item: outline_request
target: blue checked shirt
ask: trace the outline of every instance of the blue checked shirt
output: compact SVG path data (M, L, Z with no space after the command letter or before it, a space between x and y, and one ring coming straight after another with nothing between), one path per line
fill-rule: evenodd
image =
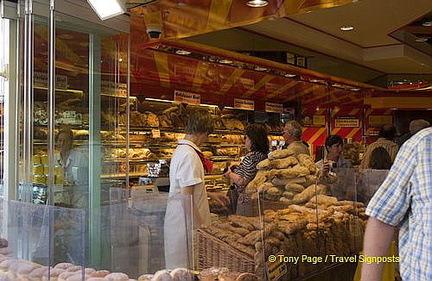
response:
M432 281L432 275L432 128L427 128L417 133L402 146L387 177L370 202L366 211L368 215L390 225L400 227L399 241L400 270L403 281Z

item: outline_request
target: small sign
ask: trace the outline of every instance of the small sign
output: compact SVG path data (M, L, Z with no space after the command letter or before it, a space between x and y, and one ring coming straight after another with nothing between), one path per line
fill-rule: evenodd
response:
M152 138L160 138L161 134L160 136L160 130L158 129L153 129L151 130L152 136Z
M48 87L48 73L40 72L34 72L34 86L37 87ZM68 89L67 76L63 75L55 75L56 83L55 87L57 88L55 89L61 89L65 90Z
M370 115L369 118L369 126L375 126L379 127L388 124L393 124L393 119L391 115Z
M101 93L108 95L114 96L125 97L127 96L127 84L125 83L117 83L110 81L101 81Z
M313 125L318 126L325 126L325 122L326 120L325 115L313 115Z
M337 116L335 119L335 126L336 128L349 127L360 127L360 121L358 117L356 116Z
M265 104L265 111L268 112L281 113L279 114L283 113L283 106L282 104L267 102Z
M254 81L253 79L245 78L239 78L238 80L239 84L243 85L244 88L248 89L252 89L254 86Z
M174 101L181 102L179 103L184 103L192 105L199 105L201 102L201 95L190 92L175 90L174 93Z
M266 265L267 275L269 281L274 281L279 279L284 276L287 272L287 268L286 264L282 258L279 257L284 257L284 251L280 251L280 252L274 255L269 256L268 261L266 261Z
M248 110L254 110L254 101L252 100L238 99L234 99L234 108Z

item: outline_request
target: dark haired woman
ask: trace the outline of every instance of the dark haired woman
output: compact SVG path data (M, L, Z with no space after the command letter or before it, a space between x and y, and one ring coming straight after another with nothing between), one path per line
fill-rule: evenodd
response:
M386 149L383 147L378 147L374 149L373 148L370 159L370 169L388 170L390 169L392 165L392 161L390 156Z
M269 151L269 142L266 128L260 124L251 124L246 127L244 140L245 142L245 146L248 152L238 166L230 166L224 176L232 180L232 184L230 188L229 196L231 201L230 210L232 213L243 214L247 215L249 202L250 201L244 191L246 186L255 176L257 172L256 165L261 161L267 158L267 155Z

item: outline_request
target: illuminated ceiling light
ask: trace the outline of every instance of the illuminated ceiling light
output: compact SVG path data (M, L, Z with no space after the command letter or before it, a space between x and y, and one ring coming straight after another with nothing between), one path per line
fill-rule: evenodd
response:
M150 101L163 102L170 103L174 102L171 100L157 99L155 98L145 98L145 100Z
M351 88L350 90L356 92L361 90L358 88Z
M126 12L126 11L123 0L87 0L90 5L92 8L96 13L101 20L105 20L122 14Z
M293 74L288 73L283 76L290 78L297 76L294 74Z
M175 53L179 55L187 55L191 54L191 52L186 50L178 49L180 50L176 50Z
M247 2L247 6L254 8L264 7L268 5L268 1L264 0L251 0Z
M233 63L233 61L228 59L223 59L219 60L219 63L225 64L229 64Z
M425 37L419 37L415 39L415 41L420 43L427 42L429 38Z
M186 4L183 0L179 0L177 4L178 7L182 7L186 6Z
M257 71L266 71L267 69L268 68L260 67L261 66L256 66L254 69Z
M124 60L121 58L120 57L118 61L121 62Z
M425 27L432 27L432 21L427 21L425 22L424 22L421 24Z
M352 26L342 26L340 29L343 31L351 31L355 28Z

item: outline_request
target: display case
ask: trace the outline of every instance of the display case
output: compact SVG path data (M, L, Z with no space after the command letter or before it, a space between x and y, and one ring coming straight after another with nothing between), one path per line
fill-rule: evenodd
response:
M346 272L334 280L346 280L348 275L354 275L356 265L355 261L347 268L343 267L349 263L341 262L340 257L353 260L362 247L362 238L366 220L364 204L356 200L357 190L354 169L335 169L331 179L317 177L318 170L310 157L304 154L293 155L287 150L279 150L270 153L269 158L257 164L258 172L255 178L248 184L246 191L251 196L247 208L249 212L244 215L232 215L227 218L222 217L215 220L211 226L200 230L198 235L199 269L205 268L212 264L254 273L264 280L265 276L273 278L279 277L283 280L303 280L315 275L321 277L330 270Z

